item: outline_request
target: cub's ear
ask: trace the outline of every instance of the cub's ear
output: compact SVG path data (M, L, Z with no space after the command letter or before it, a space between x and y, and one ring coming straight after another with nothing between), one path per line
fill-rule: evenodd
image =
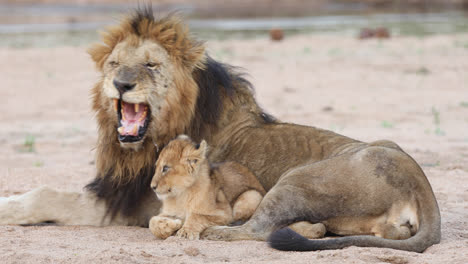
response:
M204 140L202 140L200 144L197 145L197 148L200 152L200 156L205 157L206 157L207 152L208 148L208 145L206 141Z
M194 173L194 172L199 164L199 158L195 157L188 157L187 160L189 173L191 174Z
M207 142L204 140L203 139L201 143L196 145L195 148L195 150L191 149L190 152L190 153L187 158L187 161L190 167L193 169L197 166L200 161L206 159L206 157L208 146Z
M187 160L190 166L192 167L196 166L196 165L199 161L199 159L197 158L190 158Z

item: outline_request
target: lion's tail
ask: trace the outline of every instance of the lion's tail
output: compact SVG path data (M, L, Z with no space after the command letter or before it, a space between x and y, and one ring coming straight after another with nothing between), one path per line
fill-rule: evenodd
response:
M422 216L420 227L417 233L413 236L404 240L394 240L365 235L361 236L350 236L331 239L310 240L293 231L289 228L284 228L276 231L271 234L268 240L270 246L276 249L286 251L309 251L335 249L340 249L351 246L368 247L374 247L389 248L408 251L422 252L431 245L436 244L440 242L440 215L437 204L434 206L429 206L428 210L420 216Z

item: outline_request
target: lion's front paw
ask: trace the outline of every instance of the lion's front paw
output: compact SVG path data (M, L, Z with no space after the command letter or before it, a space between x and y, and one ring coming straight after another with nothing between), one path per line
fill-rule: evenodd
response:
M165 217L156 216L152 217L149 224L149 228L152 233L158 238L163 239L165 239L170 236L182 226L182 221L179 219L174 219L166 217Z
M200 234L199 232L195 232L191 230L184 227L180 228L182 229L179 229L176 235L178 237L185 238L191 240L197 240L200 238Z

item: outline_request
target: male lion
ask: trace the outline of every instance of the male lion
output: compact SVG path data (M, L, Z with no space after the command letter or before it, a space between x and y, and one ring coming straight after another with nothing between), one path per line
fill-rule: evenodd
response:
M98 123L98 139L96 151L97 174L84 194L57 192L43 187L19 196L2 199L0 203L0 224L29 224L45 221L53 221L60 224L111 225L136 225L147 226L150 218L158 214L160 203L152 192L150 186L158 154L155 150L162 147L178 134L186 134L196 141L206 139L212 148L208 158L213 162L234 161L247 167L256 176L267 192L252 218L243 225L235 227L210 227L202 234L203 238L225 240L253 239L266 240L271 233L291 223L302 221L323 224L329 232L350 237L309 241L301 250L342 248L350 245L382 247L421 252L431 245L440 242L440 213L431 187L419 165L393 142L383 141L365 143L322 129L281 122L264 113L255 101L250 84L232 67L215 61L206 54L203 43L192 38L183 23L174 15L155 20L149 7L122 21L120 25L109 29L103 37L103 43L92 47L89 52L103 78L92 89L92 103ZM272 246L284 249L295 249L286 246L290 232L281 232L272 237Z
M159 215L151 218L149 225L150 230L156 237L165 239L177 231L177 236L192 239L198 239L201 232L210 226L227 225L234 221L244 221L249 219L257 208L265 193L264 189L252 173L246 167L234 162L227 162L215 164L210 164L206 156L208 147L205 139L197 146L187 135L180 135L177 139L170 141L160 154L156 166L156 171L151 183L151 187L163 204Z

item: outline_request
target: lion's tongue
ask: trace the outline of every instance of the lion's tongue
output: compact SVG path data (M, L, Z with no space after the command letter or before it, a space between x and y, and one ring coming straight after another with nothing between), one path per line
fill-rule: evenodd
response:
M120 124L121 122L121 127L117 128L120 135L138 136L138 131L140 127L144 126L146 118L146 106L143 104L138 104L138 107L134 104L122 102L121 114L122 118ZM134 110L139 110L137 111Z

